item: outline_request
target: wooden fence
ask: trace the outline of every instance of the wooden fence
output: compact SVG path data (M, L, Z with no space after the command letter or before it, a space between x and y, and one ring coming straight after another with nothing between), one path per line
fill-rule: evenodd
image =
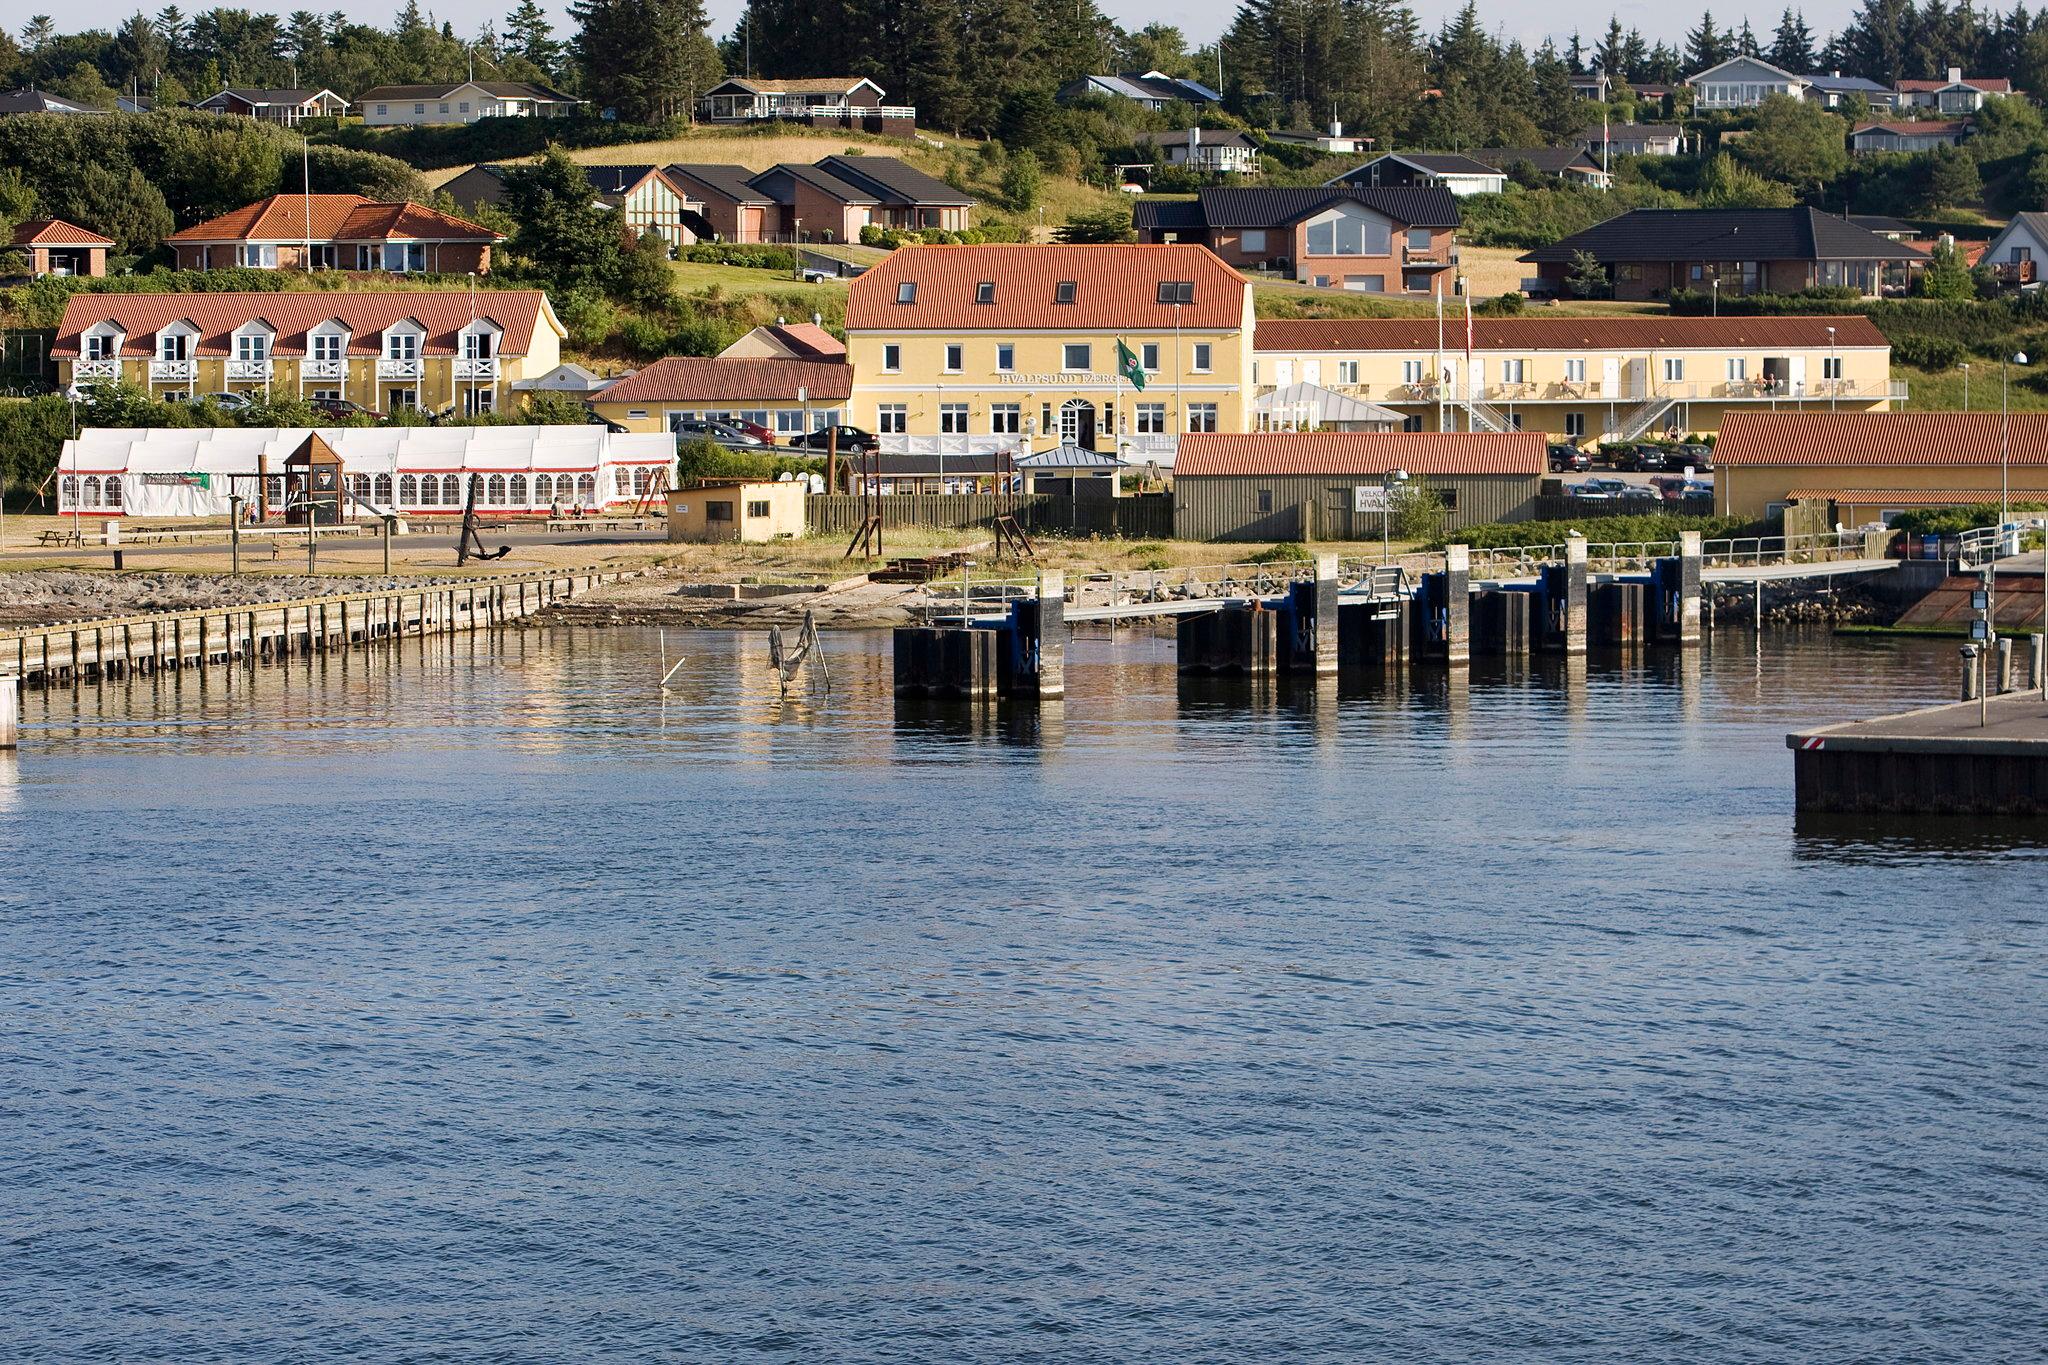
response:
M961 529L989 527L999 515L1012 515L1030 533L1138 539L1167 539L1173 535L1173 507L1171 494L1148 494L1125 498L978 493L970 494L894 494L872 497L838 494L807 498L807 527L812 534L852 534L869 514L880 513L885 530L919 527Z

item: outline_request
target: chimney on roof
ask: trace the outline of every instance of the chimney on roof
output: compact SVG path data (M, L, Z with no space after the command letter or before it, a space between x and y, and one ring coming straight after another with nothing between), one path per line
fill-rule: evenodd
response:
M1188 131L1188 144L1191 161L1200 145L1201 131L1198 127L1191 127Z
M1343 135L1343 125L1341 121L1333 119L1329 126L1329 136L1333 139L1341 138Z
M1840 79L1842 75L1841 69L1835 69L1830 73L1832 78L1836 79Z
M1947 82L1952 85L1961 83L1963 78L1963 68L1956 66L1947 67Z

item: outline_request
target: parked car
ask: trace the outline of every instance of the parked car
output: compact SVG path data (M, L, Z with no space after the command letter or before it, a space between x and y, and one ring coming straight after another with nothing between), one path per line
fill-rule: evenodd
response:
M1670 466L1679 470L1689 466L1700 472L1713 472L1712 447L1702 443L1694 442L1679 445L1673 453L1677 460Z
M1620 497L1631 485L1623 480L1612 478L1601 478L1588 481L1583 487L1600 493L1611 498Z
M1633 444L1621 444L1609 448L1609 462L1614 471L1631 472L1640 469L1641 449Z
M729 425L757 439L764 445L772 445L776 443L775 433L768 427L741 417L728 417L723 420Z
M359 416L380 421L384 416L383 412L367 408L351 400L330 398L315 398L308 401L310 407L319 415L338 421L345 421Z
M788 443L792 447L824 452L836 442L837 451L842 453L872 449L878 442L874 434L854 426L842 424L792 437Z
M742 449L758 449L770 444L726 422L691 419L671 422L671 431L680 438L687 440L707 440L724 447Z
M1658 491L1646 485L1630 484L1624 486L1617 496L1622 501L1654 502L1662 500Z
M1569 485L1567 490L1570 496L1578 499L1604 501L1613 500L1614 494L1601 487L1598 481L1589 481L1581 484Z
M1671 456L1665 448L1653 445L1646 445L1637 448L1634 468L1640 472L1659 472L1673 467L1670 462Z
M1573 472L1585 472L1591 469L1591 459L1583 451L1568 443L1551 443L1548 448L1549 470L1554 473Z
M193 401L210 402L225 410L236 411L249 408L253 405L253 401L247 394L229 391L219 391L198 394Z
M1650 486L1657 491L1658 495L1669 502L1682 498L1684 489L1690 481L1679 475L1662 475L1649 480Z

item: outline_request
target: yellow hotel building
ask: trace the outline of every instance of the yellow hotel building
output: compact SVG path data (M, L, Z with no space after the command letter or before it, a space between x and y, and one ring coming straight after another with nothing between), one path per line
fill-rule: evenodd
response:
M1119 456L1128 462L1171 465L1181 433L1247 430L1254 319L1251 285L1207 250L1195 245L986 245L910 247L898 250L852 283L847 310L847 351L855 375L849 421L876 432L884 451L918 454L1031 453L1065 443ZM1145 372L1142 392L1118 372L1118 341L1128 345Z
M541 291L461 290L424 292L285 292L194 294L80 294L70 298L52 350L64 386L122 381L161 399L185 400L218 393L347 400L381 412L407 406L436 411L453 407L466 414L507 410L515 382L545 374L557 366L565 330Z
M1399 411L1408 430L1543 431L1555 440L1586 444L1718 431L1728 414L1745 411L1810 412L1882 412L1906 396L1905 384L1891 378L1889 345L1880 331L1863 315L1702 318L1660 316L1473 319L1468 345L1466 318L1451 314L1439 329L1436 319L1264 320L1257 327L1254 387L1259 395L1304 381Z

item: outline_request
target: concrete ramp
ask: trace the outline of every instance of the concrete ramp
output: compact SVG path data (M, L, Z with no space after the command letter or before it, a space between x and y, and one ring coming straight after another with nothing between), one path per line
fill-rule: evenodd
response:
M1982 586L1981 577L1973 575L1952 575L1900 616L1895 625L1906 627L1951 628L1965 632L1978 613L1971 607L1971 594ZM2040 628L2044 619L2042 587L2039 577L2017 577L2000 574L1994 601L1996 624L2001 628Z

